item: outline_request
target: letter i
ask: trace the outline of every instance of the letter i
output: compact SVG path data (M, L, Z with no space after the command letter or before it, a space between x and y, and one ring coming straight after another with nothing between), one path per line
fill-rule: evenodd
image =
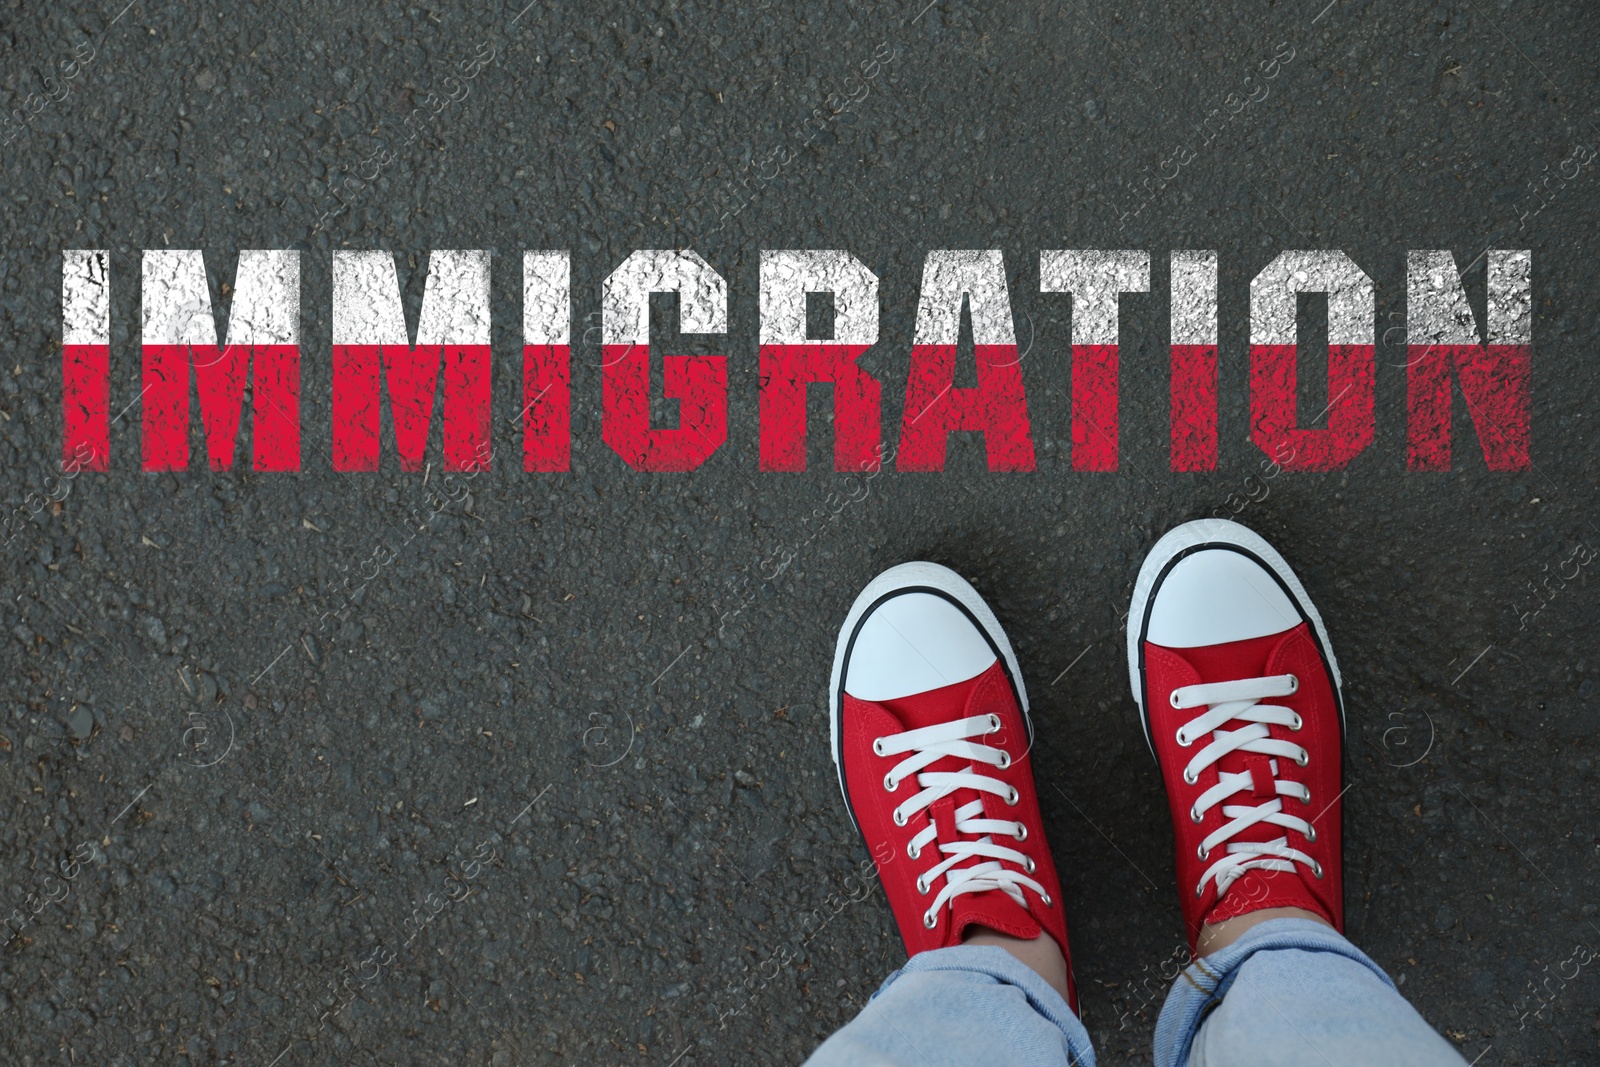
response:
M109 251L68 249L63 252L62 294L63 298L62 366L63 430L63 470L107 471L109 463L109 393L110 292Z
M1217 251L1174 250L1171 257L1171 348L1170 413L1171 469L1175 471L1208 471L1216 469L1218 454L1218 352Z

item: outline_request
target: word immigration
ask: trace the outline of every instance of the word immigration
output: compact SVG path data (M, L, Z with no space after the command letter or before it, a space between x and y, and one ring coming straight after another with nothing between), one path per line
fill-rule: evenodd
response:
M808 387L831 385L836 470L877 470L890 453L897 471L943 471L951 432L981 433L991 471L1033 471L1035 455L1003 257L999 250L937 250L926 253L897 447L882 442L882 383L856 363L879 338L879 279L849 252L765 250L759 266L759 464L762 471L799 471L806 467ZM400 468L422 471L437 399L444 470L487 470L491 420L490 253L434 250L428 258L423 299L414 333L408 327L394 257L386 251L335 251L332 256L332 464L339 471L377 471L385 395ZM239 253L224 344L219 345L203 254L192 250L151 250L142 259L142 462L147 472L190 467L191 391L197 398L206 454L214 472L233 468L249 378L253 469L275 473L300 470L300 261L295 250L246 250ZM1373 280L1341 251L1282 251L1249 284L1250 438L1287 470L1337 471L1374 439L1375 295ZM1407 466L1413 471L1450 470L1454 388L1466 402L1488 470L1515 471L1530 467L1531 258L1529 251L1488 251L1482 333L1449 251L1409 251L1407 258ZM681 332L714 336L728 330L728 287L722 276L692 250L634 251L602 284L602 440L632 468L644 471L696 470L727 437L728 368L726 355L661 355L663 395L678 402L677 426L651 425L650 294L677 293ZM1039 253L1039 289L1070 298L1071 466L1080 472L1118 469L1119 298L1150 289L1150 255L1144 251L1050 250ZM527 472L566 472L571 454L571 263L567 251L529 251L523 255L522 455ZM1213 250L1171 252L1170 461L1173 471L1212 471L1218 460L1218 255ZM110 276L106 250L63 252L63 463L73 471L109 468ZM1302 425L1298 411L1297 308L1304 293L1326 293L1328 404L1323 425ZM963 309L971 320L976 386L955 386ZM832 330L809 326L808 295L832 295Z

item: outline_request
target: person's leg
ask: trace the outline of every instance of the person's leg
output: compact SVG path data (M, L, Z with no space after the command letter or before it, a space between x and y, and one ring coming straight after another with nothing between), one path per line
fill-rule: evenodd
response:
M1254 532L1227 520L1201 520L1173 529L1154 546L1138 576L1128 619L1129 678L1149 742L1162 772L1175 832L1180 897L1191 949L1199 956L1176 980L1157 1025L1155 1060L1160 1067L1208 1064L1254 1067L1297 1065L1461 1064L1465 1061L1404 1000L1380 968L1342 936L1342 751L1344 724L1339 671L1324 625L1297 577L1275 550Z
M1054 1065L1092 1067L1095 1062L1087 1031L1059 994L1039 975L1001 948L968 944L920 953L895 972L856 1018L831 1036L806 1063L807 1067L1031 1067Z
M830 691L833 754L847 807L871 853L911 961L889 978L859 1016L819 1047L809 1064L926 1067L1094 1064L1088 1035L1077 1017L1060 887L1044 835L1029 760L1032 735L1026 694L1012 647L989 608L965 580L934 563L913 563L890 569L869 584L853 604L839 637Z
M1466 1060L1428 1024L1402 996L1379 966L1324 922L1279 917L1251 928L1232 944L1191 964L1175 983L1158 1020L1155 1042L1157 1067L1207 1067L1286 1067L1309 1064L1412 1067L1462 1067Z

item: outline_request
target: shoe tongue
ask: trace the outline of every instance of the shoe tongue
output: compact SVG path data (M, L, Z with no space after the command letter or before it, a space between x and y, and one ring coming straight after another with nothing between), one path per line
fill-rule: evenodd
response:
M904 698L880 702L880 706L890 713L908 730L941 724L991 712L999 714L1008 707L1009 686L997 663L987 671L971 679ZM977 840L980 835L962 834L955 830L955 810L981 797L986 801L986 815L994 811L988 802L1002 803L992 794L962 787L924 810L937 827L939 842L949 843L959 840ZM979 774L991 769L987 764L976 764L969 759L946 756L925 767L921 772L955 773L972 766ZM908 780L900 789L921 789L914 780ZM968 739L981 745L985 739L978 737ZM965 867L981 861L974 860L960 864Z
M1002 714L1011 706L1009 685L996 663L982 674L958 683L903 698L881 702L881 706L896 718L907 731L991 713ZM971 760L948 756L935 761L923 770L934 772L957 772L974 765ZM963 789L951 795L957 806L968 803L979 795L975 790ZM982 736L967 739L975 743L984 744ZM988 767L975 765L980 772Z
M1297 627L1282 633L1220 645L1170 650L1188 662L1202 682L1222 682L1263 677L1273 674L1279 651L1301 628ZM1251 773L1253 789L1248 788L1223 801L1225 805L1259 805L1276 797L1273 779L1289 779L1294 777L1290 772L1298 769L1291 759L1235 750L1218 760L1211 769L1218 773ZM1259 823L1233 836L1230 841L1271 841L1283 836L1285 830L1271 823ZM1189 756L1211 742L1211 734L1197 738ZM1247 724L1235 721L1223 727L1229 730L1243 729ZM1206 708L1189 709L1188 716L1198 716ZM1279 698L1262 698L1270 704ZM1270 774L1275 763L1277 776Z
M1191 648L1169 648L1170 652L1182 658L1192 666L1202 682L1219 682L1261 677L1267 674L1275 652L1296 631L1292 629L1286 632L1224 644Z
M946 686L905 697L877 702L888 711L908 730L930 726L982 713L971 709L983 701L984 691L987 687L982 684L990 672L986 671L978 676Z
M1018 903L1002 890L994 889L965 895L956 898L956 911L947 940L947 946L961 943L968 928L977 926L1026 940L1033 940L1043 932L1043 927L1027 908Z
M908 730L994 712L1008 722L1015 706L1009 684L998 661L986 671L972 679L905 698L879 703ZM999 888L955 896L952 912L953 920L946 928L944 946L960 945L968 928L978 926L1028 940L1038 937L1044 928L1028 910ZM955 811L981 795L986 802L986 814L994 814L990 804L1004 804L991 794L962 788L925 809L936 827L939 841L947 843L960 839L976 839L980 836L955 832ZM946 772L961 771L972 762L947 756L925 769L929 771ZM981 856L960 864L963 868L986 862ZM976 765L980 773L988 769L987 765ZM970 739L983 744L983 737Z
M1268 908L1295 907L1321 915L1330 925L1337 927L1334 917L1327 906L1308 889L1305 880L1296 874L1273 870L1252 869L1243 873L1203 917L1201 926L1216 924L1251 912Z

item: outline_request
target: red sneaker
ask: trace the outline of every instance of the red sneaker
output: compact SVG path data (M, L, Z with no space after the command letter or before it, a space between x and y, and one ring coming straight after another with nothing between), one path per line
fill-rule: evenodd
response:
M1197 520L1178 527L1161 538L1144 561L1135 585L1127 632L1130 680L1145 732L1164 778L1175 831L1180 898L1192 950L1202 926L1268 907L1299 907L1319 914L1342 931L1341 823L1343 711L1338 669L1323 623L1298 579L1280 555L1255 532L1229 520Z
M873 858L909 955L960 944L968 927L978 925L1025 939L1049 933L1068 960L1069 1004L1077 1011L1059 883L1045 839L1029 759L1032 736L1025 692L1013 649L990 609L968 583L947 567L915 561L895 567L875 578L854 602L839 636L830 686L833 754L846 804Z

